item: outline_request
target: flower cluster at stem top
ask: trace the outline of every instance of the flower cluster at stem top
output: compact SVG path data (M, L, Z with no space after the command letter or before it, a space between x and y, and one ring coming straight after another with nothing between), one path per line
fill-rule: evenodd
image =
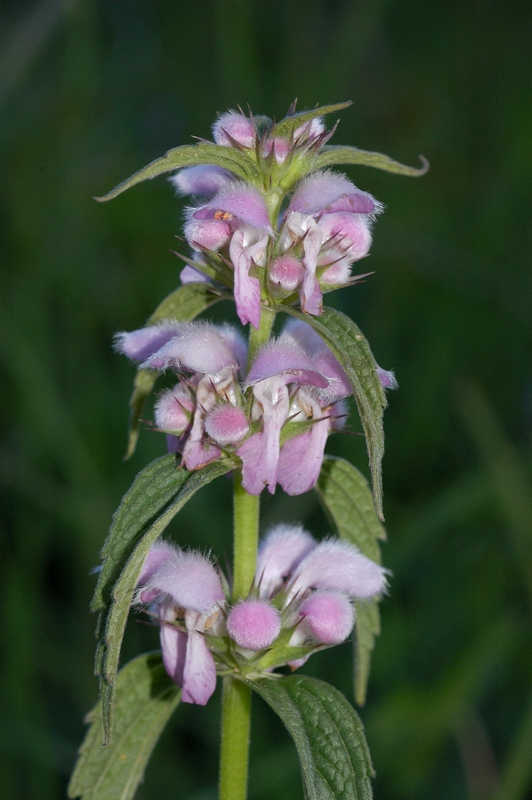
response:
M321 118L315 118L292 131L289 138L268 136L268 127L261 131L260 118L227 111L213 125L214 140L219 145L245 151L256 159L263 172L263 186L242 181L220 166L203 165L184 168L171 178L180 195L190 194L207 201L186 210L185 236L194 254L181 274L182 281L214 280L233 289L238 316L243 323L259 328L261 305L272 307L299 300L302 311L315 315L322 314L322 293L357 281L351 275L351 264L368 255L371 244L371 225L382 207L371 195L358 189L345 175L326 170L313 171L312 166L315 156L333 133L326 131ZM283 207L284 199L293 191L288 206Z
M230 674L252 680L286 664L295 670L316 650L344 642L351 632L355 621L354 599L373 598L386 590L386 570L365 556L352 543L330 538L319 543L300 526L281 524L271 530L260 544L254 584L246 598L232 598L228 581L209 559L197 551L185 552L160 539L152 547L141 570L135 602L146 609L159 626L163 660L167 673L183 690L181 699L185 702L204 705L214 692L217 673Z
M159 370L174 369L180 381L172 388L161 393L156 403L155 422L158 429L167 433L169 450L181 452L183 465L190 470L200 469L225 454L235 459L235 465L242 468L242 483L248 494L259 495L266 485L272 494L278 483L288 495L298 495L311 489L318 479L328 434L344 424L345 410L342 401L352 393L351 385L338 361L324 342L306 323L291 319L278 339L270 339L256 354L246 375L247 343L238 330L227 324L218 326L202 322L184 323L170 321L117 336L117 348L146 369ZM384 388L395 386L393 374L378 368L377 373Z

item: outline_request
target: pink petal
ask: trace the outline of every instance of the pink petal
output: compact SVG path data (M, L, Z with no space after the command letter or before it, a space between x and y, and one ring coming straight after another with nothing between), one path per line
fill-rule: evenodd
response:
M180 328L180 324L176 321L166 321L156 325L150 326L127 333L128 332L122 332L115 335L115 349L129 357L132 360L140 362L144 361L172 338Z
M230 612L227 619L227 629L230 636L239 646L254 651L258 651L270 646L274 642L281 630L281 621L279 611L267 601L255 598L249 598L238 603Z
M216 668L212 653L209 651L203 634L192 629L186 628L189 629L182 685L183 690L181 698L182 702L202 705L206 704L216 689Z
M241 331L236 327L227 323L213 325L216 330L229 347L239 367L242 373L245 369L247 361L248 343Z
M185 552L172 548L173 552L168 559L162 562L146 582L146 590L155 589L161 594L169 594L177 606L205 613L218 603L224 600L224 595L218 573L209 560L198 552Z
M319 253L323 242L323 236L321 231L318 226L312 225L308 230L303 240L303 245L304 253L303 264L305 271L303 282L300 293L301 305L303 311L316 315L322 314L322 293L316 275L316 271Z
M234 269L234 295L237 313L242 324L249 322L258 330L260 323L260 302L261 298L260 283L258 279L249 275L249 271L252 263L252 255L249 248L245 246L246 232L238 229L232 238L230 245L230 256Z
M322 388L326 388L328 384L326 378L318 371L312 360L298 343L288 336L282 336L278 341L272 340L263 346L258 352L250 368L246 381L246 387L277 376L285 376L284 383L290 382L310 384Z
M224 369L234 369L238 366L229 347L214 326L202 322L178 323L174 336L155 352L142 364L142 368L162 370L172 367L176 368L180 367L200 373L213 375Z
M229 182L233 181L233 175L228 171L218 166L210 165L200 165L182 169L168 179L174 186L180 195L201 195L209 197L215 194Z
M213 126L213 137L216 144L227 146L234 146L232 140L233 139L244 147L251 148L255 146L256 136L256 131L252 120L239 113L233 111L229 111L219 116Z
M190 426L195 409L195 402L188 389L180 384L177 384L174 388L162 392L155 404L155 423L158 429L162 431L172 432L180 435Z
M186 285L190 283L212 283L211 279L206 275L197 269L187 264L181 271L180 276L180 280L182 285Z
M332 247L341 251L353 261L362 258L368 254L372 243L372 239L368 216L340 212L323 216L319 223L324 242L324 249L329 241Z
M302 181L293 196L287 211L296 211L306 214L314 214L339 199L343 195L348 195L359 191L345 175L327 171L322 171L314 173Z
M261 193L247 184L241 182L237 183L233 182L222 189L210 202L195 209L189 209L190 220L201 221L209 220L214 221L223 221L234 226L236 220L270 233L272 232L266 204Z
M310 588L320 588L340 591L354 597L367 598L382 593L387 587L386 570L362 554L355 545L345 541L335 540L328 540L321 543L300 563L295 572L291 583L289 596L291 597Z
M240 441L246 436L249 431L249 424L244 410L227 403L216 406L205 419L205 429L208 434L215 442L223 447Z
M175 620L175 609L172 602L161 603L159 611L159 615L161 619L160 628L160 637L163 661L166 671L173 681L181 687L183 684L183 677L187 645L188 635L173 625L165 624L165 620L172 622Z
M255 399L262 408L263 431L250 436L237 452L243 463L242 472L242 478L243 486L249 494L259 495L266 484L270 493L274 493L277 480L277 472L279 456L279 438L281 429L287 419L289 408L289 400L288 391L281 380L273 378L255 385L254 392Z
M285 578L290 575L301 560L317 546L316 540L300 525L279 524L270 530L266 537L260 542L257 562L256 579L259 586L261 596L266 597L272 595L280 589Z
M377 374L379 378L381 385L384 389L398 389L398 383L394 374L393 371L387 371L377 366Z
M304 274L304 269L302 263L294 257L288 256L281 256L272 263L269 270L269 278L272 284L278 286L286 291L293 291L301 284Z
M325 447L329 431L329 419L323 419L313 424L310 430L285 442L280 452L278 471L278 482L286 493L291 496L299 495L308 491L314 487L319 476L323 460Z
M215 218L212 214L206 218L196 217L189 213L184 228L185 236L190 246L196 250L200 249L218 251L228 243L232 234L232 227L229 220Z
M318 642L331 645L338 644L344 641L352 631L355 619L355 609L347 596L341 592L323 591L318 591L311 594L300 606L299 613L305 620L301 627L308 632Z
M160 567L162 563L172 558L179 552L176 547L162 539L157 539L150 549L142 567L141 572L138 579L137 584L141 586L147 582L156 570Z

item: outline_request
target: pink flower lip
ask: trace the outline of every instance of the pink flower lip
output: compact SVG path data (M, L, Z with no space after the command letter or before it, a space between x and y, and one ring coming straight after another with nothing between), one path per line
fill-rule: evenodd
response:
M208 204L190 210L192 218L196 220L212 219L225 222L233 222L234 218L257 228L267 231L272 232L267 209L264 199L260 192L247 184L239 182L229 184L214 196Z
M296 383L306 383L322 388L327 388L328 381L314 365L311 359L297 343L289 337L282 337L277 341L272 341L263 346L257 355L249 371L246 382L248 386L278 375L286 374L288 383L292 377Z

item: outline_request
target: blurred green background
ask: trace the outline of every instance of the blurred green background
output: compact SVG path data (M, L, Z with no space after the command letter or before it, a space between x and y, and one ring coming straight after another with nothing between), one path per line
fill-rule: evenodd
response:
M2 693L0 785L5 798L62 798L84 729L82 716L95 703L97 688L92 672L94 620L88 610L98 556L113 511L138 470L165 450L163 437L144 429L136 457L123 464L132 367L110 349L113 332L140 327L162 297L178 284L175 235L180 233L183 205L162 178L136 188L104 207L91 200L169 148L209 134L215 114L237 105L280 118L296 96L300 108L351 99L333 142L381 151L412 165L421 151L432 163L427 177L410 180L361 167L347 170L352 180L388 206L376 229L368 281L330 300L351 314L368 337L380 365L396 370L401 389L392 395L386 417L385 504L389 541L382 549L385 563L395 574L382 607L383 624L363 717L377 772L375 794L382 800L522 800L532 796L532 528L531 457L532 391L529 190L531 185L528 10L524 1L402 3L397 0L202 0L129 0L4 1L0 17L1 273L0 350L3 375L0 477L2 492ZM182 707L158 746L138 798L210 800L216 796L219 695L206 708ZM280 723L258 702L254 705L250 800L302 797L295 751ZM230 553L230 495L228 481L220 479L185 508L170 530L178 543ZM328 529L313 494L291 499L279 493L263 502L263 522L301 519L319 535ZM350 646L314 656L305 669L337 685L351 697ZM132 619L127 630L124 657L157 647L157 633ZM336 436L328 448L367 468L362 437Z

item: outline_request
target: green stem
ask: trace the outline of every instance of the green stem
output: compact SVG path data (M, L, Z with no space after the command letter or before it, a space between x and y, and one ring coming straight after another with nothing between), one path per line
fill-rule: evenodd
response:
M248 767L251 703L251 690L247 685L229 675L223 679L219 799L224 800L246 800ZM260 497L248 494L242 484L242 474L240 470L234 470L234 531L232 600L248 597L255 576L257 557L260 508ZM257 351L269 338L276 313L262 307L259 330L250 326L248 368Z
M220 761L220 800L245 800L247 793L247 783L251 702L251 689L240 681L231 677L225 677L223 683L221 752ZM254 579L256 568L258 541L260 498L247 493L243 487L241 471L234 471L234 544L233 567L233 601L248 595Z
M246 800L247 794L247 783L249 752L250 716L251 708L251 690L249 686L231 677L224 677L223 682L222 716L221 756L220 761L220 779L219 800Z
M259 496L248 494L242 485L242 477L241 472L235 470L234 477L234 540L233 563L233 600L248 596L255 576L258 542L260 500Z
M263 306L261 310L260 325L258 330L250 326L250 330L248 352L248 362L247 367L248 371L251 364L259 348L268 341L275 319L276 312Z

